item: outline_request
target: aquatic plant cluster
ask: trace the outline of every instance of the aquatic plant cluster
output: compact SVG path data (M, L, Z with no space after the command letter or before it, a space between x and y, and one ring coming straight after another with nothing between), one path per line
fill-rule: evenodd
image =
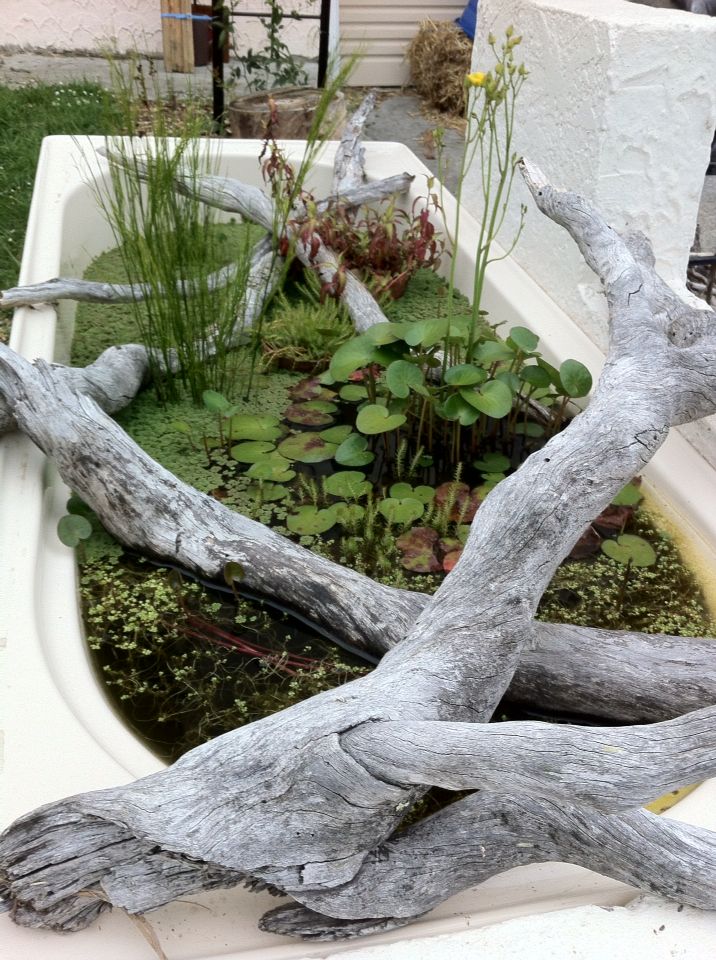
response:
M118 237L120 248L94 263L88 275L106 280L139 279L134 272L167 233L167 262L176 259L184 280L199 277L200 263L175 257L172 251L194 245L210 271L239 260L230 290L202 289L197 308L203 315L224 317L231 362L208 363L206 354L182 354L192 323L158 326L154 301L129 308L84 306L78 311L74 349L76 362L89 363L109 342L139 340L155 346L168 369L170 357L179 356L179 376L155 370L160 402L146 390L117 418L144 449L181 479L311 549L390 585L431 593L458 562L472 522L489 492L558 431L592 387L591 373L575 358L555 366L541 355L538 337L524 326L504 327L481 308L486 269L504 253L494 253L518 159L512 148L515 103L528 72L513 59L520 38L510 30L499 50L493 37L494 68L469 74L471 133L466 142L462 176L477 155L482 163L484 206L471 302L456 289L454 257L440 277L436 269L457 241L460 217L438 229L443 205L429 182L427 196L405 212L392 200L373 210L352 212L339 205L323 214L304 184L318 144L314 137L298 170L292 168L268 129L261 167L274 204L275 257L284 263L277 290L251 330L235 338L240 292L255 236L247 224L211 224L193 212L183 233L171 223L186 212L183 203L161 202L187 157L190 178L201 170L188 145L174 154L157 153L153 185L161 201L144 212L157 237L135 220ZM189 747L365 672L369 666L292 620L290 613L244 597L231 576L233 593L123 553L82 504L72 500L58 530L65 543L78 546L88 640L111 695L160 755L173 759ZM555 622L704 635L713 630L699 591L671 542L644 512L639 478L635 478L585 532L543 598L539 614ZM387 319L356 336L340 298L348 269L365 280L382 304ZM326 243L340 253L341 265L330 285L298 266L293 256L297 239ZM142 194L124 193L121 179L115 215L143 203ZM153 272L150 278L184 298L175 274ZM216 334L198 326L200 351Z
M187 395L162 407L147 390L118 419L148 452L185 480L316 551L392 585L432 592L456 561L483 496L526 454L525 437L517 432L520 448L509 457L498 444L465 464L409 450L404 423L385 457L385 433L363 433L357 428L361 405L370 406L366 376L327 386L318 377L277 370L258 373L250 399L209 390L198 408ZM93 535L81 544L81 586L89 641L112 696L137 729L163 757L175 757L190 746L364 672L369 667L303 633L295 623L241 598L228 600L175 573L141 565L98 530L95 518L75 502L68 513L91 524ZM703 635L712 629L696 584L680 562L675 548L640 508L642 494L638 483L627 486L575 547L575 560L563 565L543 600L540 615L552 621ZM409 283L404 298L393 305L392 322L407 323L403 315L416 312L415 324L439 310L445 298L445 282L427 270ZM654 555L654 563L639 566L645 556L612 558L603 547L626 535L639 538ZM87 326L97 323L97 307L79 310L75 350L80 351ZM377 391L386 369L371 371ZM250 351L243 351L244 371L251 364ZM105 271L110 253L92 271ZM459 299L455 310L467 309Z

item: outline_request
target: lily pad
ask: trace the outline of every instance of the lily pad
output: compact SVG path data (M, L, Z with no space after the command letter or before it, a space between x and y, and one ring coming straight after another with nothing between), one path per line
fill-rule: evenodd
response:
M437 317L414 322L406 326L406 330L403 338L405 342L414 347L419 345L427 349L445 338L448 331L448 319L444 317Z
M214 390L205 390L202 395L202 400L205 408L212 413L225 414L230 410L232 406L226 397Z
M545 432L544 428L541 424L528 420L529 421L517 423L514 428L514 434L523 435L532 438L539 438L543 436Z
M462 388L460 393L451 395L444 404L442 411L446 418L452 420L457 420L463 426L471 426L476 422L479 416L479 412L462 396L463 393L472 392L469 388Z
M511 467L511 459L501 453L493 452L488 452L481 458L473 461L473 466L483 473L503 473Z
M306 432L290 436L281 442L278 447L278 452L287 459L307 463L314 463L324 461L332 458L338 448L336 444L328 442L318 434Z
M227 431L231 439L236 440L271 441L275 441L282 433L282 429L277 418L270 416L240 414L234 416L230 419Z
M394 499L396 498L386 498L379 503L378 508L380 512L390 524L402 525L406 525L420 518L424 511L424 505L419 501L412 498Z
M390 364L386 370L386 383L388 388L393 395L400 398L407 398L412 390L424 396L429 392L425 386L423 372L418 366L405 360L399 359Z
M372 343L379 345L384 345L402 339L412 324L390 322L386 321L372 325L366 332L365 335Z
M310 407L308 402L290 405L284 412L284 416L288 421L305 426L324 426L333 422L333 418L329 413Z
M249 468L246 472L246 476L258 480L271 481L277 483L285 483L295 478L296 474L292 468L291 462L276 452L274 452L253 464Z
M406 551L403 555L401 561L403 568L416 573L435 573L441 570L441 562L432 551L428 550L418 551Z
M301 535L317 535L325 532L336 524L336 515L334 507L319 509L311 504L297 508L295 513L286 518L286 522L288 529Z
M552 381L548 372L541 367L535 364L523 366L519 373L519 377L525 382L531 386L537 388L545 388L549 387Z
M183 420L171 420L168 427L175 432L181 433L186 435L191 436L193 432L190 424Z
M352 433L352 427L348 424L341 424L319 432L319 435L325 440L332 443L340 444Z
M245 463L254 464L260 461L275 450L275 445L267 441L248 441L234 445L231 449L231 457L238 462Z
M366 387L360 384L354 383L350 383L343 386L339 392L339 395L342 400L350 402L359 402L367 398L368 394Z
M89 538L92 533L92 526L89 520L84 516L77 514L68 514L61 517L57 525L57 533L60 540L65 546L72 548L76 547L81 541Z
M501 380L490 380L481 387L479 391L462 390L461 395L466 401L482 413L493 418L498 419L506 416L512 408L513 394L509 386Z
M320 381L318 377L310 377L302 380L289 389L288 394L292 399L301 401L318 399L330 401L336 395L334 391L328 390Z
M337 522L343 525L352 525L361 521L365 514L365 508L359 504L353 503L350 504L341 502L333 505L335 512Z
M374 454L368 450L368 442L365 437L357 433L353 433L348 436L338 447L335 453L335 458L338 463L345 466L364 466L372 462L374 458Z
M439 537L438 533L435 529L428 527L414 527L396 538L396 546L402 550L416 549L420 547L429 547L432 549L437 542Z
M396 540L396 545L402 554L401 564L404 568L417 573L428 573L440 571L441 564L435 552L438 536L437 530L427 527L415 527L400 535Z
M329 371L332 377L339 381L346 380L351 373L376 361L379 353L378 348L367 336L363 335L352 339L340 346L334 354L331 360Z
M524 353L531 353L536 350L540 338L527 328L520 326L515 326L510 329L508 340L508 344L516 348Z
M487 378L487 373L484 368L471 364L461 364L447 368L444 379L446 383L457 386L469 386L483 383Z
M252 497L258 501L267 503L270 502L275 502L285 498L289 492L288 488L279 483L263 482L258 484L250 486L247 491Z
M511 361L515 355L515 351L505 343L496 340L483 342L475 352L475 358L480 364L491 365L498 362Z
M324 490L331 495L346 499L355 500L368 495L372 490L372 484L365 479L365 475L359 471L340 471L324 479Z
M634 482L630 482L616 495L612 501L612 505L619 506L635 506L641 502L643 495L638 485Z
M387 408L378 404L369 404L359 411L356 421L356 428L363 434L373 435L388 432L398 428L406 423L406 417L401 414L390 414Z
M589 371L583 364L576 360L568 359L563 362L559 369L559 377L564 391L568 396L576 398L582 397L587 395L591 389L592 385L592 377Z
M624 565L629 564L639 567L648 567L656 564L656 554L650 543L637 535L623 534L615 540L605 540L601 546L602 551L609 557Z
M435 495L435 489L427 485L421 485L414 487L407 483L403 482L398 482L391 486L389 492L390 497L395 499L412 498L420 501L425 504L431 503Z
M324 399L313 399L303 403L302 406L307 409L315 410L324 413L328 413L332 414L336 413L338 409L336 405L333 403Z

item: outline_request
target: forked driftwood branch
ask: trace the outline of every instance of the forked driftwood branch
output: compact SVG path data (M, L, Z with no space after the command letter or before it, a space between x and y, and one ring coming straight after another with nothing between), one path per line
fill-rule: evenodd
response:
M19 428L57 462L61 473L120 539L209 574L218 572L229 558L243 563L250 585L271 591L373 649L388 650L374 673L198 747L167 770L126 786L84 794L45 806L16 821L0 839L0 888L18 923L67 930L85 926L112 902L138 914L191 891L244 881L275 886L299 902L266 915L265 928L300 936L333 939L403 924L456 891L520 863L561 858L697 906L716 909L716 833L659 819L635 807L674 786L716 773L713 706L656 726L590 730L521 722L491 729L485 725L523 660L539 660L540 631L554 647L559 628L535 624L535 607L559 563L589 523L649 460L673 426L716 411L714 316L689 309L655 277L649 245L640 237L620 238L584 198L551 187L537 170L525 162L521 170L539 208L569 231L604 285L611 316L609 356L588 408L488 496L476 517L461 560L432 599L389 589L313 555L191 490L144 456L98 406L45 364L32 366L4 348L0 351L0 390ZM410 806L433 782L456 788L487 787L400 834L394 832ZM597 633L613 651L639 638ZM684 697L694 696L693 675L681 687ZM708 679L699 691L712 699Z

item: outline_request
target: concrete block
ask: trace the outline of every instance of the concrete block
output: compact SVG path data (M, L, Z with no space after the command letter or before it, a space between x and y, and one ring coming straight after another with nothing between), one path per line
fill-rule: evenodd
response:
M494 60L485 40L490 30L500 39L509 23L524 37L517 52L531 72L520 98L514 148L537 163L553 183L584 193L603 211L617 230L640 229L652 239L660 273L675 289L684 290L683 279L696 224L698 206L716 120L716 19L619 0L480 0L473 69L488 69ZM564 231L538 214L521 183L516 185L501 241L508 246L518 224L520 201L529 206L527 225L513 257L601 348L606 342L606 308L599 284ZM467 176L462 199L473 212L480 213L480 171L475 167Z

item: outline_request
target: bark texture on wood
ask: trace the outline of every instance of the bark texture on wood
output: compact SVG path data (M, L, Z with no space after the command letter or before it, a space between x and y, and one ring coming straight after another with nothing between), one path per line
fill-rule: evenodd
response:
M305 906L283 905L264 915L261 929L317 940L334 940L373 932L376 919L369 913L380 903L381 913L404 922L422 915L447 897L513 867L553 861L577 864L631 885L702 909L716 909L716 833L657 817L642 809L614 816L568 804L521 795L472 794L380 845L364 862L358 875L347 888L302 896Z
M283 596L328 624L345 615L344 630L387 652L374 673L194 749L167 770L126 786L81 795L48 805L16 821L0 839L0 888L22 923L70 930L88 923L110 901L138 913L195 889L252 878L290 893L313 914L290 913L285 929L332 937L378 928L421 914L448 894L529 859L567 859L698 906L715 907L716 833L657 820L639 811L603 815L596 807L621 808L712 770L716 759L711 709L674 720L656 729L569 731L532 723L484 729L527 649L536 642L535 608L558 563L571 549L584 527L649 460L672 425L713 411L716 401L712 328L660 295L645 244L619 238L583 198L553 189L533 166L522 169L539 207L571 233L605 285L611 316L611 350L589 408L490 494L477 514L461 560L431 600L374 585L366 590L366 579L306 553L243 517L229 518L140 453L90 399L77 395L44 364L31 367L7 350L0 351L0 387L20 429L56 460L62 474L120 538L196 569L218 572L227 558L240 561L259 590L283 578ZM390 837L414 800L435 781L457 786L486 785L496 793L467 798L399 836ZM323 923L317 912L349 923ZM265 923L281 930L281 913Z

